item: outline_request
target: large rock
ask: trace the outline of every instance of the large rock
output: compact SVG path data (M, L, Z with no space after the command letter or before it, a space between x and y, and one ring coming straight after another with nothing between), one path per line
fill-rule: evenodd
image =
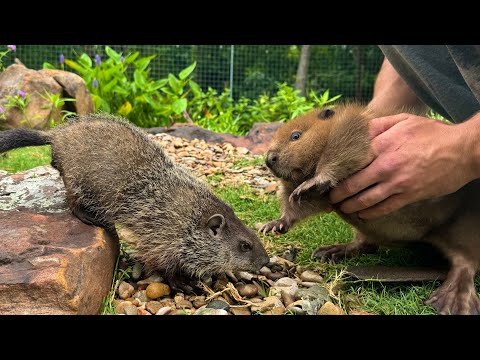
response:
M184 138L189 140L200 139L210 143L222 143L226 142L238 147L244 147L249 149L252 154L264 154L267 150L273 135L275 132L283 123L279 122L273 122L269 123L255 123L246 136L239 136L223 133L217 133L193 124L189 124L177 123L170 127L159 127L144 129L151 134L164 133L174 136Z
M48 165L12 175L0 171L0 314L95 314L99 312L102 301L109 291L111 284L114 266L118 252L118 241L100 228L86 225L72 215L66 206L64 186L58 172Z
M20 64L12 64L0 73L0 107L5 110L6 120L0 120L0 129L7 129L23 127L31 127L37 129L45 129L49 127L49 120L52 116L58 122L61 118L62 114L61 110L75 111L79 115L87 114L94 111L93 101L88 91L82 78L73 73L59 70L35 70L29 69ZM30 96L28 105L26 109L26 114L23 114L21 110L15 107L5 109L5 105L8 95L15 96L19 89ZM64 97L74 98L76 101L66 103L63 109L52 109L52 104L45 98L45 92L52 94L60 94Z

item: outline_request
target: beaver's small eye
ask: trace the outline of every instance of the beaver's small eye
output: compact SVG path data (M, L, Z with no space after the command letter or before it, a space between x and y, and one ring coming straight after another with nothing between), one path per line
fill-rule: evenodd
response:
M250 251L252 250L252 246L249 242L245 241L241 241L240 243L240 247L241 251L245 252Z
M297 131L296 131L292 133L290 137L291 140L294 141L298 140L301 136L301 132Z

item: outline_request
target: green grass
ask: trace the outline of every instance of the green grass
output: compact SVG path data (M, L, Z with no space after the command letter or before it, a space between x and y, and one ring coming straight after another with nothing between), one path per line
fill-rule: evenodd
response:
M287 234L279 236L259 234L265 245L270 255L280 254L289 247L295 247L299 249L299 253L295 262L319 271L324 275L327 281L333 281L347 265L415 265L421 262L420 255L410 250L404 249L381 249L378 253L360 256L335 265L322 263L309 259L312 252L317 246L349 242L353 236L352 228L342 220L334 212L315 216L305 220L290 230ZM362 310L377 314L435 314L434 309L423 304L433 290L438 286L440 282L428 282L412 284L400 284L358 281L343 279L339 297L343 303L354 301ZM213 188L214 192L232 207L236 213L249 227L254 228L256 223L263 223L279 217L279 203L277 197L273 195L257 195L253 193L252 189L245 185L240 187ZM46 146L19 149L9 152L6 158L0 156L0 170L6 170L10 172L22 171L36 166L48 164L50 160L50 149ZM118 282L114 281L111 293L105 300L102 313L114 313L113 304L114 287ZM239 166L250 166L260 160L255 159L235 164ZM220 179L219 174L209 178L210 183L214 183ZM476 278L476 287L480 288L480 277ZM126 275L116 272L118 280Z
M0 154L0 170L4 170L13 173L30 169L39 166L50 164L51 159L50 150L50 146L38 146L34 147L28 147L12 150L2 154Z
M233 167L234 169L238 169L250 166L254 166L263 165L265 161L265 157L263 156L258 155L253 159L246 158L242 158L237 160L233 163Z

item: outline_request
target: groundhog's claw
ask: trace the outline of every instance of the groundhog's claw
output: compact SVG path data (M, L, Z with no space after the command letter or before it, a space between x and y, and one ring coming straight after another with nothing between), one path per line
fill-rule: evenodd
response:
M260 227L259 232L263 232L264 236L266 233L271 231L273 235L274 234L284 234L288 231L290 226L287 222L287 221L282 219L278 219L265 224Z

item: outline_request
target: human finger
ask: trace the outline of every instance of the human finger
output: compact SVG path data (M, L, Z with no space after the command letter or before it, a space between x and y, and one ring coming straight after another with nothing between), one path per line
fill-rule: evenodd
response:
M380 183L360 192L360 193L353 197L349 198L342 202L340 209L343 213L349 214L364 210L374 206L383 201L389 197L395 194L384 182Z
M358 193L363 190L383 180L376 161L374 160L370 165L344 180L337 186L333 188L330 192L329 196L330 202L334 204L339 202Z
M402 121L407 120L411 115L406 113L402 113L400 114L390 116L375 118L369 121L369 133L370 139L372 139L391 128L398 123Z
M390 197L376 205L367 209L358 212L358 216L363 219L368 220L373 220L378 218L389 214L403 207L409 203L407 200L400 195L397 194Z

